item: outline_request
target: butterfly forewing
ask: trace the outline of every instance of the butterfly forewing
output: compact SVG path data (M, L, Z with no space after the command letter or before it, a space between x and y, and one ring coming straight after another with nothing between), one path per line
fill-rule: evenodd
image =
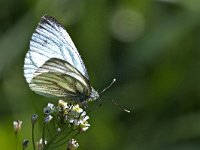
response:
M87 80L84 76L82 76L80 72L70 64L65 61L55 58L53 58L49 60L36 71L29 85L32 90L39 94L51 97L67 98L77 100L81 100L81 98L85 98L89 97L91 90L91 88Z
M100 95L93 89L89 83L89 77L87 71L83 62L75 46L70 37L66 31L61 24L57 22L54 18L46 15L44 15L41 19L36 29L31 38L29 50L26 55L24 65L24 75L28 83L30 88L37 93L45 96L52 97L68 99L80 102L86 101L87 99L91 99L96 100Z
M58 58L67 62L77 69L83 76L89 80L88 74L84 64L77 50L70 37L66 31L60 23L59 23L53 18L49 16L46 15L41 18L41 20L32 36L30 43L30 48L27 54L26 53L24 68L24 74L28 83L30 83L34 73L35 73L38 68L42 66L45 62L51 58Z

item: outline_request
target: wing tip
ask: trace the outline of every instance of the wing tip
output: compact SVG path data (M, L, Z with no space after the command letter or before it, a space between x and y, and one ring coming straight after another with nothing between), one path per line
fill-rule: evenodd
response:
M47 14L44 14L41 18L41 19L40 23L43 24L47 24L45 23L49 24L51 22L55 23L56 25L61 27L64 28L64 26L53 17ZM50 22L49 23L49 21L50 21Z

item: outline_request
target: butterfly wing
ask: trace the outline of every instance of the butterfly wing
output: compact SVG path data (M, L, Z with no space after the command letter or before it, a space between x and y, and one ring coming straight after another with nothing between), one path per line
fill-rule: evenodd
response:
M29 84L33 78L35 72L47 61L51 58L57 58L63 60L64 60L79 71L88 81L89 77L87 71L83 62L75 46L70 37L62 25L52 17L45 15L44 15L38 25L35 31L32 36L30 43L30 48L27 54L26 54L24 66L24 75L26 79L26 80Z
M72 65L65 61L57 58L52 58L45 62L45 64L38 68L36 72L35 72L31 81L29 85L32 90L41 95L48 96L48 97L67 98L77 101L82 101L86 99L90 96L91 90L91 88L89 84L87 79L75 68Z

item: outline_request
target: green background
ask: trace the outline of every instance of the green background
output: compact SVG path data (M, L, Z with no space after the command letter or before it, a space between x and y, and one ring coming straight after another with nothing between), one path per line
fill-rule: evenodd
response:
M88 131L78 137L80 149L107 150L115 149L124 150L200 150L200 144L200 34L200 4L199 0L115 0L43 0L39 1L27 0L0 0L0 119L0 149L11 150L15 149L15 139L13 131L13 120L23 120L23 126L19 136L20 139L26 138L30 139L31 135L31 130L30 117L34 112L40 115L48 102L57 103L57 101L40 96L30 90L23 76L23 64L25 55L28 49L31 36L34 31L42 15L48 14L54 17L64 25L73 40L81 55L84 61L89 73L92 86L96 89L101 90L111 82L114 77L118 81L108 90L103 94L102 103L103 105L90 113L90 122L91 126ZM131 110L131 114L126 113L113 103L112 100L116 101L120 105L125 108ZM40 127L38 126L37 134L40 135Z

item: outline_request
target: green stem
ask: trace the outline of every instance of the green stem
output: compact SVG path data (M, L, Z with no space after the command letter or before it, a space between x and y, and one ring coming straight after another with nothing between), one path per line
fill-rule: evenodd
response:
M46 128L45 124L44 122L44 124L42 134L42 141L44 148L45 146L45 126Z
M52 138L52 136L49 129L48 124L47 127L46 127L49 135L50 137L51 140Z
M35 150L35 144L34 131L34 123L32 126L32 139L33 149Z
M18 143L17 132L15 132L15 140L16 144L15 142L16 146L16 150L17 150Z
M59 140L54 143L55 144L57 144L61 142L68 136L69 136L69 134L74 130L71 129L70 131L65 134L67 135L63 135L65 136L59 139Z
M59 137L61 133L57 133L59 134L55 134L47 144L46 146L45 144L44 150L46 150L50 147L52 143L54 143L55 140ZM63 131L67 128L65 127L61 130Z
M67 143L68 141L69 143L69 140L74 138L80 133L79 130L76 134L66 141L63 142L59 144L53 146L52 148L59 147Z
M48 144L44 147L44 150L47 150L50 146L52 142L53 144L53 141L57 138L58 134L57 134L54 136L53 137L49 142L50 143L46 143Z

